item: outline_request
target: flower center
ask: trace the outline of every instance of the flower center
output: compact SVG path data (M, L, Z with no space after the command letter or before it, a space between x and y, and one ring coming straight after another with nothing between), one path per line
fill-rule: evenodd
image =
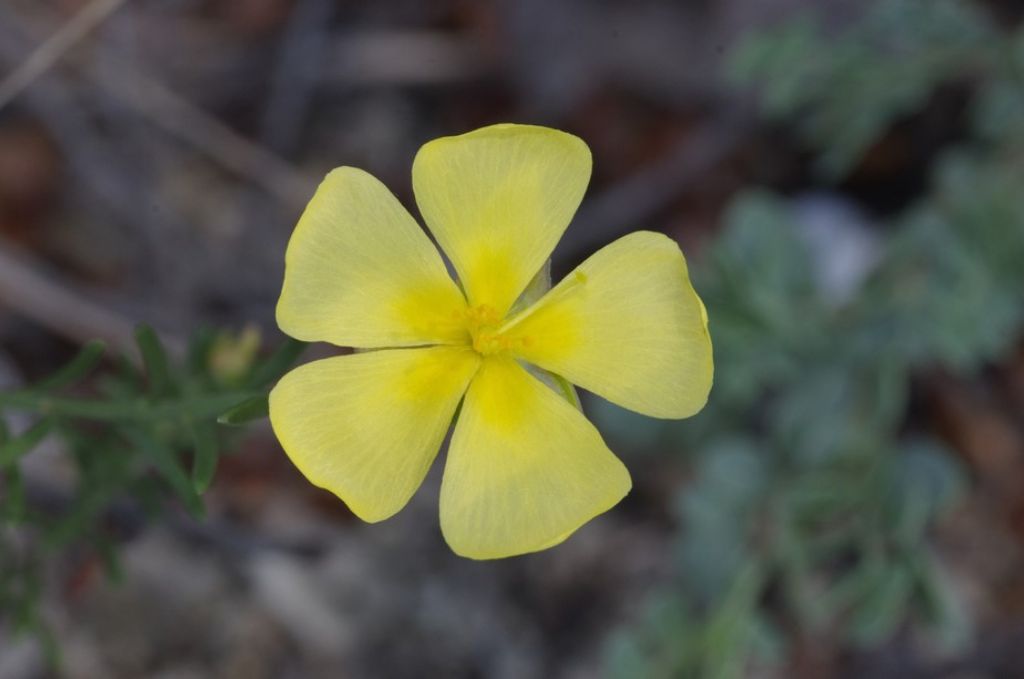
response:
M511 336L500 332L501 319L495 309L488 305L484 304L466 309L462 314L474 350L484 356L510 352L523 347L529 346L530 342L528 337Z

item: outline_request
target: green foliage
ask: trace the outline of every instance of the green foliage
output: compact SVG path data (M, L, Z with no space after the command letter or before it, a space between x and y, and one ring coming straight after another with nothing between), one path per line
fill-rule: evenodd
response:
M141 325L136 332L141 370L126 357L116 356L110 361L116 368L89 379L104 355L104 345L90 342L68 364L49 377L19 390L0 392L0 622L5 618L17 630L37 633L44 641L49 638L37 611L47 557L71 545L88 545L97 552L112 577L117 573L116 537L108 517L115 503L134 508L140 516L160 511L173 500L196 518L204 514L200 494L210 486L220 456L230 442L230 432L218 429L218 420L239 424L266 413L266 389L297 359L305 345L289 339L264 360L257 357L251 331L239 337L202 331L195 335L182 361L173 360L152 329ZM76 468L74 489L31 487L22 471L23 458L51 439ZM11 434L4 423L3 412L23 412L33 415L36 421L21 433Z
M872 143L882 136L893 121L921 109L939 85L957 83L1001 60L1001 42L983 12L975 5L959 0L889 0L869 3L862 19L840 36L829 35L816 16L806 16L774 30L751 36L738 50L733 61L733 76L743 83L758 83L767 114L779 118L798 117L803 136L818 150L821 169L834 176L844 174Z
M959 497L966 480L953 455L930 434L907 425L911 377L934 368L967 375L1006 355L1024 331L1024 197L1019 187L1024 171L1024 31L998 33L975 4L945 0L878 0L850 30L830 36L808 16L748 39L738 52L734 72L759 86L768 115L794 123L819 155L820 165L838 178L895 124L920 111L940 86L967 83L971 91L968 135L941 152L928 191L880 232L883 254L853 298L837 304L818 293L811 261L787 201L758 190L739 197L726 217L725 227L694 277L707 305L715 347L716 381L709 405L699 417L681 424L648 424L648 441L672 444L692 455L693 478L679 498L678 574L634 626L621 630L608 647L613 676L736 678L754 664L774 662L795 634L837 633L851 645L879 645L905 626L916 626L949 649L968 642L972 628L929 544L931 526ZM639 419L604 405L596 414L611 424L610 431L636 429Z

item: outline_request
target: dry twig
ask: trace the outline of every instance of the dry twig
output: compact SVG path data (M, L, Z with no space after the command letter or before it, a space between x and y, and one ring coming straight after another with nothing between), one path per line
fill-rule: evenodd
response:
M134 325L131 321L71 290L43 273L23 256L17 256L0 243L0 304L52 331L56 334L77 343L84 343L93 339L102 339L115 351L130 356L134 356ZM181 339L165 338L168 350L179 355L185 350Z
M643 228L645 222L696 183L708 172L735 151L751 131L743 106L735 105L726 109L733 112L706 123L666 152L662 159L649 165L585 203L575 221L582 226L573 235L572 252L563 255L572 257L604 245L625 232Z
M41 44L11 73L0 84L0 109L2 109L53 66L82 39L124 4L128 0L93 0L56 31L53 35Z
M77 64L81 73L95 85L136 111L158 127L201 151L227 169L247 178L290 206L300 207L306 203L316 183L275 154L242 136L139 69L122 63L108 64L101 68L88 64ZM0 7L0 21L33 40L39 39L42 30L11 10ZM57 59L63 53L53 51Z

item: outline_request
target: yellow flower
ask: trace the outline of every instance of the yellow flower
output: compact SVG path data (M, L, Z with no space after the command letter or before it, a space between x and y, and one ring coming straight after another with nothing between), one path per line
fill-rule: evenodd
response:
M544 265L580 203L591 174L591 155L585 143L575 136L543 127L502 124L426 143L415 158L412 174L416 200L428 227L453 265L462 287L452 280L438 251L411 216L379 181L361 170L342 166L327 175L300 219L287 249L285 279L276 317L282 330L297 339L375 350L311 362L288 373L270 394L270 422L289 457L311 482L336 494L363 520L374 523L398 513L421 484L462 401L446 461L440 499L441 529L455 553L475 559L498 558L545 549L561 542L587 521L618 503L631 488L630 474L575 405L537 378L546 370L626 408L658 418L684 418L704 407L712 381L712 354L705 309L690 283L684 258L674 240L652 232L635 232L603 248L532 305L515 303Z

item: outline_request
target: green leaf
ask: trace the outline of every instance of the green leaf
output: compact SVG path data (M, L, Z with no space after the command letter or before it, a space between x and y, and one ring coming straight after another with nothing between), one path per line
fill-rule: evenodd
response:
M56 372L35 385L34 390L42 392L55 390L76 382L95 366L102 357L106 349L105 342L94 340L87 343L74 358Z
M26 507L24 486L19 465L15 462L9 465L3 472L4 486L3 503L0 507L0 516L12 522L21 522L25 517Z
M197 493L204 493L209 486L214 476L218 460L218 444L215 426L209 423L190 423L189 427L195 450L192 472L192 483Z
M129 440L138 447L160 475L177 494L192 515L198 518L203 517L204 509L202 502L193 485L175 453L170 447L151 436L148 432L134 429L127 429L125 433Z
M154 396L162 396L169 393L171 384L168 357L154 330L149 325L139 325L135 332L135 338L141 354L148 378L150 394Z
M761 563L755 560L748 564L737 576L725 597L710 619L704 631L703 644L702 677L709 679L738 679L741 675L748 656L755 629L756 606L764 580L764 570Z
M50 432L53 426L53 420L45 417L23 433L12 438L0 446L0 469L16 461L36 447Z
M243 385L248 388L257 388L269 384L277 379L294 364L306 348L306 343L288 337L265 361L256 365Z
M58 521L47 526L44 535L44 545L49 550L60 549L77 540L88 531L90 525L97 520L104 508L108 506L119 489L118 485L123 482L123 470L118 470L110 473L108 478L82 482L73 503Z
M858 643L868 646L873 646L889 638L906 616L907 606L914 582L908 569L901 563L889 563L877 571L864 597L854 609L850 623L850 631L853 637Z
M737 48L731 70L737 79L760 90L761 99L770 116L796 123L801 133L819 152L818 165L832 179L846 174L894 123L924 108L932 92L945 83L976 77L992 66L993 45L1003 42L975 2L924 0L885 0L865 3L866 10L839 32L826 31L816 16L800 16L775 28L755 32Z
M507 317L511 317L531 306L548 292L552 286L551 269L551 259L549 258L528 284L526 288L513 305L508 312Z
M964 471L956 462L955 455L940 441L932 439L913 439L904 444L903 453L892 458L889 483L886 494L890 529L909 549L913 549L922 538L927 528L934 519L955 503L962 494L967 484Z
M857 548L861 554L860 562L851 570L842 574L839 578L821 597L820 605L826 610L838 612L851 609L857 605L878 580L885 569L885 565L880 555L875 551L869 550L862 545Z
M267 417L269 413L269 405L267 395L259 395L246 400L225 412L220 415L217 419L218 423L227 425L238 426L243 425L251 421Z
M917 608L932 635L945 651L963 651L973 640L974 625L964 601L962 601L957 588L940 564L927 554L919 551L911 556L911 569L914 575L917 593Z
M563 377L555 373L535 366L527 365L526 367L527 371L571 404L578 410L582 411L582 408L579 397L574 386Z
M549 373L558 387L560 392L565 399L578 410L582 411L582 406L577 392L574 386L562 376L558 374L549 371Z
M216 333L209 328L204 327L197 330L190 339L186 355L185 364L190 372L194 375L202 375L206 373L208 366L208 360L210 352L216 338Z

